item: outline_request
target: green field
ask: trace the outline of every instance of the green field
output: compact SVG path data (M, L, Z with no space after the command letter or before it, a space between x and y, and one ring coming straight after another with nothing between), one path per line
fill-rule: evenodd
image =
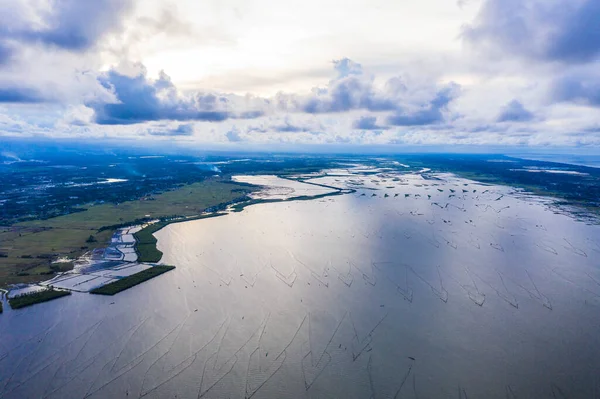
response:
M148 280L158 276L175 268L174 266L166 266L162 265L160 266L155 266L132 275L120 279L116 281L90 291L91 294L109 295L113 295L142 283Z
M92 249L106 246L116 228L101 229L106 226L125 225L141 219L158 219L173 216L189 217L198 215L207 208L236 199L251 191L250 187L237 185L219 177L181 187L172 191L134 201L129 201L117 204L105 204L90 206L84 211L49 219L26 222L0 228L0 274L0 288L14 283L37 282L48 279L51 274L69 269L73 266L69 263L53 264L50 262L58 257L66 257L73 259ZM154 253L145 259L156 259L158 254ZM149 253L142 242L142 254ZM88 242L90 235L94 236L96 242Z
M39 303L45 302L59 298L65 296L71 295L71 291L61 291L49 289L44 291L21 295L9 299L9 303L12 309L18 309L33 305Z

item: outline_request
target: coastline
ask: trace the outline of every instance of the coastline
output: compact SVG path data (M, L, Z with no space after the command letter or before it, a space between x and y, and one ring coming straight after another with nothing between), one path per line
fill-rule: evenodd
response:
M171 224L217 217L228 215L232 212L241 212L245 207L256 204L278 202L311 200L352 193L357 190L336 187L294 179L287 176L278 175L275 177L289 181L331 189L331 192L314 195L300 195L287 198L252 198L248 195L207 208L207 212L195 216L168 217L156 219L145 224L139 224L102 227L99 231L109 230L113 228L117 228L108 246L99 248L74 260L74 269L59 273L50 279L34 283L13 285L11 289L6 291L6 299L31 292L42 292L50 288L57 287L68 292L91 293L100 290L104 287L113 285L120 280L126 280L137 275L141 275L147 270L154 267L161 267L162 252L156 248L157 241L153 234ZM267 185L260 185L231 181L232 183L257 188L257 192L268 189ZM130 268L135 269L136 273L129 274L125 273L117 278L112 274L117 271L122 271ZM121 246L132 249L135 253L135 259L131 258L131 254L123 252ZM118 259L114 257L117 252L123 255ZM132 237L134 241L128 240L128 236Z
M58 286L59 289L65 289L75 292L88 292L116 281L112 275L105 277L102 273L109 274L113 271L139 267L149 268L159 264L163 254L157 247L157 240L153 234L171 224L217 217L243 211L246 207L257 204L315 200L328 197L355 193L357 189L336 187L331 185L307 181L315 178L329 176L322 172L309 177L293 176L280 174L276 175L254 175L254 177L270 177L283 180L287 182L326 188L333 191L312 195L292 195L282 198L269 197L269 189L278 186L266 184L259 185L245 182L238 182L232 179L230 183L254 188L252 195L247 194L229 201L207 208L207 212L191 216L179 216L160 218L141 225L136 224L118 228L111 240L111 245L92 251L103 255L99 256L92 255L78 258L75 262L89 262L85 266L77 265L73 270L57 274L51 279L27 285L15 285L17 293L20 289L28 287L39 287L44 288L54 285L57 281L63 282L78 275L90 275L89 280L83 280L70 287ZM547 206L554 207L562 213L567 214L578 220L590 223L591 219L585 217L585 210L561 205L559 198L550 195L520 188L501 182L495 183L521 191L521 195L548 198ZM120 251L119 245L124 245L132 249L135 253L135 258L124 259L126 254ZM125 256L117 260L110 250L113 246ZM102 284L93 286L90 282L99 278L106 278L106 281L96 280ZM106 267L96 267L94 261L107 263ZM133 242L126 241L125 236L132 236ZM10 290L5 292L7 299L11 292L15 290ZM473 182L487 183L472 178ZM427 176L431 173L416 173ZM462 173L452 173L460 177ZM129 276L124 274L121 278L125 278ZM261 193L265 196L260 197Z

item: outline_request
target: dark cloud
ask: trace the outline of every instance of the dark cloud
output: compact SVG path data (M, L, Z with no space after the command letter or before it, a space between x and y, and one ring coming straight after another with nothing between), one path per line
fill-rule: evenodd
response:
M386 93L378 92L373 86L373 82L372 78L366 77L360 72L360 64L350 64L351 61L345 59L336 64L336 70L338 77L330 82L326 89L317 89L313 90L313 95L303 100L300 108L303 112L310 113L327 113L344 112L356 109L365 109L371 111L389 111L398 108L397 99L393 98L393 93Z
M380 130L385 128L378 125L377 124L377 118L374 116L363 116L353 122L353 128L355 129L368 130Z
M193 125L191 124L180 124L177 128L173 129L159 129L151 130L147 133L154 136L192 136L194 132Z
M500 49L511 54L538 59L571 63L589 62L600 55L600 0L574 0L570 1L552 0L485 0L474 22L463 30L463 37L475 45L490 50Z
M439 109L429 107L429 108L421 110L408 114L394 114L387 118L387 123L391 125L398 126L417 126L428 125L442 122L444 120L443 115Z
M23 43L36 43L68 50L81 51L91 48L103 37L110 32L118 30L122 27L123 18L131 8L133 4L133 0L96 0L92 1L70 0L54 0L47 10L39 9L33 21L25 9L25 5L15 4L0 18L0 38L12 40Z
M238 130L235 128L226 133L225 135L229 142L239 142L243 140L240 135Z
M513 100L504 106L501 111L497 118L497 122L525 122L530 121L534 118L534 114L526 109L523 104L516 100Z
M290 122L287 119L284 124L271 126L271 130L272 129L278 132L287 133L291 133L306 132L311 130L308 127L295 125Z
M227 97L210 93L198 93L188 96L182 96L177 90L167 75L163 71L158 80L151 80L146 77L146 72L144 68L135 76L124 75L114 70L108 72L100 78L101 85L114 92L118 102L114 103L92 103L86 104L95 111L95 122L99 124L129 124L160 120L197 121L223 121L233 116Z
M37 103L45 101L41 94L37 91L33 89L25 88L0 87L0 103Z
M4 64L8 62L12 59L14 53L14 49L6 43L1 42L0 40L0 65Z
M570 71L554 79L552 83L551 92L552 100L560 102L572 102L584 105L591 106L600 107L600 75L597 71L597 66L588 71Z
M113 69L100 76L99 80L102 86L114 94L118 102L90 102L85 104L94 110L96 123L109 125L138 123L163 120L220 122L231 118L236 119L253 119L264 115L264 108L268 106L268 101L264 99L247 95L243 96L205 92L196 92L185 95L178 91L168 75L161 71L157 80L148 79L145 67L141 63L134 66L139 71L132 76Z
M445 120L443 111L446 111L449 104L458 94L459 86L455 84L452 84L440 90L432 100L426 106L411 112L407 112L400 110L387 118L387 123L396 126L414 126L429 125L443 122Z
M268 131L268 130L261 126L250 126L246 129L247 133L255 133L253 132L260 133L267 133Z
M581 134L594 133L600 133L600 125L594 125L596 126L591 126L584 129L583 130L581 133Z
M238 115L232 116L238 119L253 119L258 118L266 114L263 110L252 110L250 111L242 111L237 114ZM259 101L257 102L262 102L264 101L256 99ZM264 102L265 105L269 102Z

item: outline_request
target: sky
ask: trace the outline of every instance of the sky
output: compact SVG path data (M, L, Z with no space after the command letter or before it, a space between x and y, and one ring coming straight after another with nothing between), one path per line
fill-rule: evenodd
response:
M549 150L561 148L599 153L600 143L600 0L591 0L246 0L0 0L0 137L89 140L142 140L193 146L225 145L237 148L282 145L312 146L327 145L471 147L497 146Z

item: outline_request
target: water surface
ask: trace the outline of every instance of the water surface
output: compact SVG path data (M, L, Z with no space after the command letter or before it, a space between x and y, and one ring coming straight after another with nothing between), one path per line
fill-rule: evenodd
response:
M311 200L258 204L225 216L170 225L156 234L164 263L176 265L178 269L111 298L80 294L0 316L0 398L80 398L84 397L271 398L294 397L329 398L590 398L599 392L600 358L600 269L600 229L555 212L545 200L528 197L508 187L488 186L446 175L392 174L362 175L356 172L315 178L309 182L357 190L349 194Z

